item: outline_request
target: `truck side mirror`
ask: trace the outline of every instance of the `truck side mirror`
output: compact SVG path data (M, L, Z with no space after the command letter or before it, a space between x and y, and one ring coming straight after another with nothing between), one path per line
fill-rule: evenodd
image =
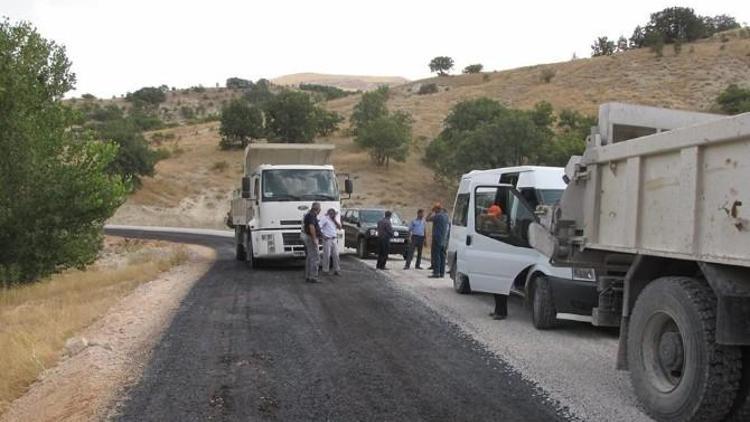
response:
M251 191L250 193L251 185L251 180L249 176L246 176L242 177L242 182L241 197L244 199L250 199L251 197Z
M351 195L353 192L353 183L351 179L347 178L344 182L344 189L346 194Z

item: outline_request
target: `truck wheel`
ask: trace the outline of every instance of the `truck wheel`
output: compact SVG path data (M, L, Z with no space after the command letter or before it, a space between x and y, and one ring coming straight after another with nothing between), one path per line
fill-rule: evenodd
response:
M737 395L741 373L741 351L739 347L720 345L715 342L716 300L714 293L706 283L690 277L671 276L660 278L652 282L639 294L631 315L628 337L628 361L631 379L635 393L650 415L658 421L720 421L727 415Z
M234 228L236 232L235 236L236 248L236 260L241 261L245 261L247 257L244 244L245 239L244 232L243 228L239 227Z
M742 354L743 354L742 365L742 378L740 384L740 388L728 418L728 422L744 422L750 420L750 347L743 347Z
M557 322L552 294L548 279L543 275L540 274L533 277L532 282L532 294L531 303L532 321L535 328L542 330L553 328Z
M241 261L245 261L247 257L244 245L240 243L236 245L236 260Z
M357 255L360 259L364 259L370 254L367 250L367 246L366 239L362 237L358 240L356 252L357 250Z
M248 233L248 242L245 248L246 252L246 257L245 261L249 268L256 269L260 266L259 260L254 257L253 255L252 244L250 238L249 240L250 235Z
M471 290L468 277L465 275L457 272L457 256L453 261L453 262L450 268L450 277L453 281L454 290L460 294L470 294Z

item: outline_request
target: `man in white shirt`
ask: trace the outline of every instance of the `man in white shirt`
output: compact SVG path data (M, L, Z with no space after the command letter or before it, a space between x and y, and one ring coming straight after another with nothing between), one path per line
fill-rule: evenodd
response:
M319 222L321 232L321 236L323 240L323 259L322 268L324 274L329 274L330 264L332 257L334 270L334 275L340 276L340 268L339 253L337 247L337 230L341 229L341 225L337 220L336 216L337 214L336 210L331 208L327 211L326 215L321 218Z

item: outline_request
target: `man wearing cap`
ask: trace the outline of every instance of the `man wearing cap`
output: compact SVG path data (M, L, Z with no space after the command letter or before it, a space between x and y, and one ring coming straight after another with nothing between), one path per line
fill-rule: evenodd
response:
M335 209L330 208L320 220L320 227L323 244L323 256L322 269L324 274L328 276L331 261L333 259L334 275L339 276L341 271L340 267L339 254L337 247L337 230L341 228L341 224L336 220L337 213Z
M447 212L440 203L436 203L433 207L431 213L426 217L426 221L432 222L432 237L431 250L432 272L429 278L443 278L445 275L445 256L448 236L449 224L448 216Z

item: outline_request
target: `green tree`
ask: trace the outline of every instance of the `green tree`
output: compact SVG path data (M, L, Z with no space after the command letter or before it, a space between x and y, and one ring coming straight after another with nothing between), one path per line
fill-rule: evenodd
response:
M614 54L615 50L615 43L610 40L606 36L602 36L597 38L591 46L591 57L602 56L606 56Z
M389 90L388 86L383 85L372 91L363 93L359 102L355 105L352 113L350 117L350 122L352 127L352 131L356 134L360 128L371 121L388 113L386 104L389 96Z
M540 163L553 166L565 166L572 155L581 155L585 149L585 140L591 129L591 127L596 125L597 119L594 117L584 115L574 110L568 109L562 109L557 116L557 133L552 137L548 141L541 150L539 158Z
M30 281L60 269L88 264L95 258L101 243L101 227L124 199L128 187L121 177L109 174L106 169L117 155L117 144L96 141L89 131L71 128L76 114L61 102L63 95L74 87L75 80L64 47L45 39L28 23L11 24L7 18L0 21L0 142L0 246L0 284Z
M481 64L472 64L467 66L463 69L463 73L465 74L469 74L480 73L483 69L483 65Z
M750 112L750 89L745 89L741 88L735 84L731 84L723 91L719 95L716 101L723 112L729 114L738 114L748 112Z
M166 96L165 92L158 88L154 87L144 87L132 93L128 93L126 96L126 100L131 102L137 106L142 106L155 107L166 101Z
M141 176L153 176L155 164L158 160L157 154L150 149L140 130L132 119L124 118L119 118L98 123L93 126L99 139L116 144L119 148L115 158L109 164L107 169L110 174L123 175L137 186L141 185Z
M408 156L409 148L412 138L412 120L409 114L400 111L395 113L382 115L370 121L361 127L355 139L355 143L361 147L368 150L374 163L379 166L388 166L391 160L401 162L405 161Z
M236 77L231 77L226 80L225 84L226 88L231 89L245 89L250 88L254 85L252 81Z
M449 71L453 68L454 62L452 58L447 56L437 56L430 61L429 66L431 72L437 72L439 76L446 76Z
M220 145L223 150L234 146L238 146L243 148L254 139L260 138L264 136L264 118L263 113L259 107L250 104L246 101L242 99L234 99L226 106L222 108L219 131L221 136Z
M250 103L258 106L263 107L275 96L271 89L271 83L265 79L259 79L255 84L251 84L247 89L243 97Z
M283 142L298 143L310 143L318 131L317 122L319 115L318 108L307 93L288 90L280 93L269 100L266 106L267 130L271 136Z
M338 113L334 111L329 111L317 106L315 115L316 125L316 135L321 136L328 136L337 130L339 124L343 121L343 117Z

